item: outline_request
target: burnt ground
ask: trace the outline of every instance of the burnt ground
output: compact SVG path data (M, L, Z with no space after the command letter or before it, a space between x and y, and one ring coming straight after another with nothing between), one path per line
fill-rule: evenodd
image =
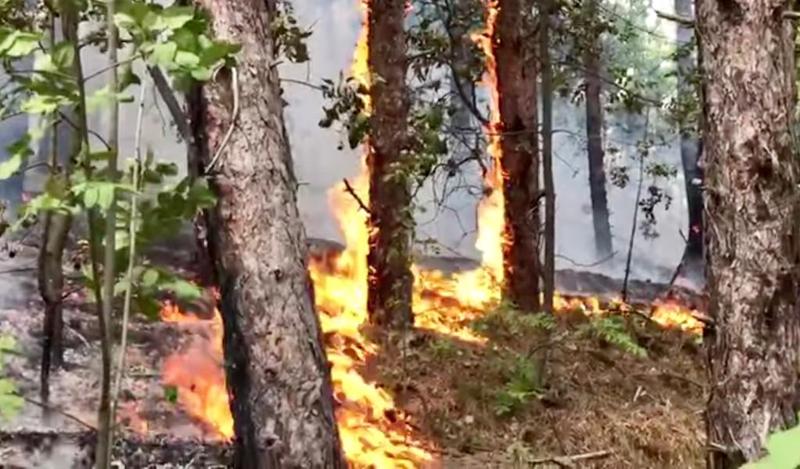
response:
M581 315L565 315L551 330L516 322L500 310L476 326L488 339L483 347L417 331L397 351L389 347L369 367L369 376L395 395L399 408L408 413L422 440L434 444L440 467L513 467L531 464L559 467L550 457L590 453L591 459L559 460L580 467L702 467L703 415L705 388L702 352L695 339L677 332L664 331L635 315L625 316L628 336L646 351L646 358L621 351L599 335L588 333ZM36 290L34 241L12 244L13 259L7 251L0 253L0 334L16 338L15 351L5 354L4 377L10 378L27 400L15 418L0 421L0 467L85 467L92 438L86 424L92 426L99 387L100 356L96 322L80 291L72 292L65 301L67 368L52 375L50 410L45 410L39 401L39 378L41 306ZM126 381L121 398L122 437L115 454L130 467L146 467L153 462L172 463L172 467L208 467L226 461L226 450L213 436L213 432L190 417L166 395L159 370L164 357L186 345L198 331L185 326L139 319L132 324ZM620 281L599 275L563 270L557 274L558 289L569 294L597 294L608 297L618 296ZM516 389L520 402L513 401L513 412L499 412L505 394L514 394L515 387L531 373L515 368L522 357L542 361L542 350L549 350L543 370L534 371L535 391ZM180 240L150 252L150 258L171 266L192 266L186 242ZM634 300L645 303L665 294L667 286L635 281L630 288ZM454 271L474 266L470 259L426 259L428 266ZM688 302L703 303L693 292L677 291L674 295ZM312 251L338 249L335 243L314 241ZM395 351L406 358L398 369Z

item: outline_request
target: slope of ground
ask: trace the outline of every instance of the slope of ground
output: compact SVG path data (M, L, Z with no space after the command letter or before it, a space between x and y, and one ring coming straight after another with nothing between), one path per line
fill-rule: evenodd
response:
M531 463L556 465L550 457L577 455L576 467L623 468L702 467L703 447L702 411L705 397L702 352L696 337L660 328L630 311L590 320L579 312L563 314L554 321L501 308L462 325L482 341L465 342L422 329L382 340L381 352L366 362L361 374L393 395L399 413L410 421L414 440L422 442L437 460L430 467L478 468L526 466ZM0 437L20 442L3 446L14 451L16 461L24 461L34 450L45 455L26 467L64 467L64 452L77 454L84 449L49 443L50 453L38 447L44 434L69 436L86 429L65 413L91 424L98 392L99 349L96 322L80 293L67 298L66 369L52 375L52 412L44 412L37 404L41 307L32 286L33 269L5 276L5 286L18 293L0 308L0 335L15 336L18 349L8 357L4 373L29 400L14 420L0 422ZM192 460L204 443L220 446L213 430L184 412L162 382L161 367L166 358L205 331L202 326L153 322L138 318L132 329L126 385L121 400L121 422L127 448L119 457L156 453L152 448L172 448L161 452L175 467ZM613 297L615 280L577 273L561 273L562 279ZM188 264L191 256L180 250L167 247L153 256L171 266ZM23 245L5 267L29 269L36 253ZM442 265L457 271L466 260L435 260ZM35 445L25 435L38 434ZM391 413L383 417L390 422L398 417Z

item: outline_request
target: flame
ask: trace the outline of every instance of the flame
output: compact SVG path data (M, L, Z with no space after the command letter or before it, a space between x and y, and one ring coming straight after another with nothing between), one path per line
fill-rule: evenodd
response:
M488 141L487 150L493 163L484 176L484 196L478 207L479 229L475 247L482 253L482 263L498 284L502 284L504 279L503 248L507 241L504 233L505 223L502 164L502 152L500 142L503 125L500 114L500 96L497 63L494 52L495 33L498 11L498 0L487 0L486 30L482 34L473 35L472 39L479 45L485 56L486 70L483 76L483 84L490 92L490 115L487 127Z
M703 331L703 323L697 317L700 313L694 309L690 310L673 300L667 300L654 303L650 318L655 322L666 328L676 328L697 335L701 335Z
M233 436L233 421L228 403L228 397L222 359L223 355L222 344L222 323L220 313L215 309L213 317L207 321L192 314L184 314L176 304L167 300L162 307L160 314L162 321L187 325L198 325L205 334L194 334L189 347L180 353L169 355L162 366L162 378L165 385L176 387L178 403L192 416L206 423L213 430L213 434L227 440Z
M337 407L336 414L343 450L351 466L413 468L434 460L426 444L415 436L406 416L396 405L391 395L364 373L366 361L380 352L378 345L370 340L362 329L368 323L367 304L367 262L369 231L366 215L343 183L330 190L329 200L346 242L345 251L312 256L309 269L315 292L315 300L325 341ZM450 275L412 265L414 277L413 305L416 327L471 343L480 344L486 341L470 329L469 324L500 301L500 285L503 280L504 206L499 139L501 128L496 64L493 53L494 27L497 15L497 0L488 0L487 31L475 37L486 55L487 69L483 82L491 92L491 118L486 130L489 135L488 149L493 163L484 176L485 196L479 204L479 233L476 244L482 255L481 268ZM208 424L218 437L228 439L234 434L222 366L222 333L220 316L216 310L213 319L204 321L195 316L183 314L176 305L166 302L161 314L165 321L184 323L203 322L210 334L193 342L188 349L170 356L164 364L164 382L178 387L178 400L191 415ZM367 91L371 83L368 61L368 33L370 0L361 0L363 26L355 52L351 74ZM588 315L605 313L598 298L568 298L557 296L554 304L558 311L581 311ZM367 154L362 157L360 172L350 185L363 203L369 204ZM664 324L687 324L686 313L665 304L656 308L654 319ZM359 96L367 115L373 110L369 94ZM625 305L618 301L611 303L615 310L624 310ZM369 142L365 142L365 151L370 152Z

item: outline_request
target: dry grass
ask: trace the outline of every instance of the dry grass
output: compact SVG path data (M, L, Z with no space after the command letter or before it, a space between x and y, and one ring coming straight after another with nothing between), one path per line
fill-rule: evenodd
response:
M551 330L515 322L511 313L500 311L482 322L482 332L489 339L485 345L469 344L424 332L416 333L403 347L385 348L375 365L381 381L393 392L399 405L409 414L427 440L439 448L445 467L528 467L532 461L553 456L573 455L608 450L608 455L575 463L577 467L616 468L690 468L703 466L703 431L702 412L705 402L703 359L695 339L677 332L664 331L637 317L625 319L631 337L645 349L648 356L641 358L625 352L585 332L586 318L563 316ZM544 373L535 373L536 394L519 400L510 415L498 415L500 395L514 387L508 383L517 380L525 390L525 376L520 377L520 363L529 373L545 360Z

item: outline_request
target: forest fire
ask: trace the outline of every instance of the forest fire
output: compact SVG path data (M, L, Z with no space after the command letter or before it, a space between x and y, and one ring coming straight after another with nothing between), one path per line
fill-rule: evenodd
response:
M348 189L344 184L332 188L330 200L346 241L344 252L311 257L309 266L337 403L337 419L344 452L353 467L416 467L433 459L387 391L367 378L364 372L366 361L379 352L379 346L368 338L361 328L367 324L368 228L365 215L352 193L369 205L367 156L362 159L361 172ZM490 1L487 33L477 38L487 55L487 72L484 84L492 91L492 118L488 128L490 153L494 163L485 176L485 196L479 205L479 231L477 246L483 256L481 268L450 275L413 266L415 326L442 335L473 343L482 343L486 340L472 331L469 324L499 302L503 270L504 223L502 181L499 166L499 144L497 136L502 129L499 119L496 72L491 45L492 27L497 10ZM196 337L188 349L170 356L164 364L163 382L178 389L178 400L188 413L208 425L220 439L228 439L234 435L222 365L222 338L221 321L218 311L209 321L183 314L174 304L166 303L161 315L165 321L191 323L203 321L210 335ZM369 88L370 76L367 61L368 46L367 37L369 0L362 3L365 19L355 54L352 73L364 88ZM654 315L654 321L695 332L698 326L690 321L691 316L676 304L657 305ZM599 299L569 299L558 297L555 302L557 310L580 310L588 315L603 313ZM368 95L362 98L365 112L372 110Z

